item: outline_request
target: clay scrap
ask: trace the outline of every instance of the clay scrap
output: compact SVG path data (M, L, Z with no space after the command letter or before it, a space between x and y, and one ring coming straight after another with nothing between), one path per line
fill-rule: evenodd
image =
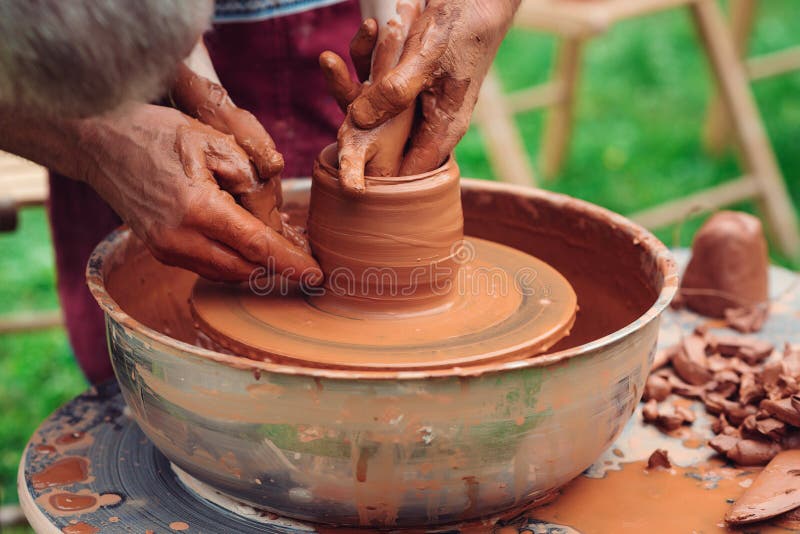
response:
M652 469L663 468L668 469L672 467L667 451L663 449L656 449L650 456L648 460L648 469Z
M724 518L729 525L742 525L761 521L772 518L800 506L800 449L781 452L775 456L758 476L753 483L742 495L729 510Z
M756 337L735 334L717 335L699 328L680 343L662 351L656 357L659 366L653 368L644 388L643 419L668 433L694 421L694 414L688 407L660 404L671 394L702 402L707 412L716 416L712 428L716 435L708 444L717 452L740 465L764 465L782 451L800 447L800 347L787 344L782 351L776 350L772 344Z
M683 277L679 292L673 303L675 307L685 306L700 314L714 318L725 319L728 326L743 333L750 333L760 330L768 316L768 261L767 246L760 221L755 217L742 212L722 211L712 216L697 233L692 245L692 255Z

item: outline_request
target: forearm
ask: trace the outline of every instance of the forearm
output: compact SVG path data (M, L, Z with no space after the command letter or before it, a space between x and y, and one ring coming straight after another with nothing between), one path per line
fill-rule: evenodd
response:
M143 141L135 139L136 131L141 131L141 124L158 125L158 107L145 104L131 104L113 114L85 119L66 119L35 117L7 109L0 111L0 149L26 158L68 177L88 184L126 220L131 216L131 210L137 207L143 195L141 189L148 173L144 172L134 180L130 180L128 169L132 166L131 158L136 158L138 167L145 165L149 154L141 154L140 146ZM174 131L171 137L150 133L148 139L162 151L174 152Z
M78 180L86 180L85 165L80 164L90 155L81 141L81 120L70 120L29 116L16 110L0 107L0 149L20 156L60 173Z

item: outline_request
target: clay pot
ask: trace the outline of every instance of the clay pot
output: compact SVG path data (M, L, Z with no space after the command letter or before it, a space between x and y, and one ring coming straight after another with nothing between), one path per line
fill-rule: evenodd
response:
M400 177L366 177L366 193L357 197L349 195L341 189L338 178L336 145L330 145L321 152L314 166L310 201L311 207L307 228L312 250L326 276L326 295L347 300L350 305L369 304L377 300L394 303L398 306L430 305L432 300L446 297L458 269L454 257L463 239L463 218L460 194L460 171L453 157L436 170L419 175Z

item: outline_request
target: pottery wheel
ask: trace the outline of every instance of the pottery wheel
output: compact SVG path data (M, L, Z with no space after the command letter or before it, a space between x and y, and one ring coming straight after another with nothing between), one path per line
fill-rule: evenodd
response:
M77 397L51 415L34 434L23 455L18 476L20 503L31 526L40 534L166 533L175 532L222 534L308 534L338 531L288 519L239 503L192 479L161 454L126 413L127 409L116 382L112 382ZM85 476L44 487L41 480L56 481L41 475L54 465L72 459L86 465ZM99 498L104 504L83 509L74 507L67 511L56 510L48 502L52 495L71 495ZM513 528L514 533L525 532L532 520L520 517L512 521L484 520L501 528ZM471 524L448 527L438 527L432 531L441 534L452 534L482 532ZM513 523L516 527L501 527Z
M78 396L51 415L36 431L23 454L18 477L19 499L27 518L38 534L143 533L148 531L159 534L180 531L191 533L252 533L285 534L334 533L338 531L286 519L265 512L231 504L223 496L200 493L190 488L126 413L127 408L115 382ZM760 468L727 468L735 482L726 484L705 474L696 466L704 466L714 453L704 442L712 436L709 417L700 403L693 404L698 419L689 430L694 441L681 434L667 435L641 421L641 403L618 439L586 472L563 490L563 495L554 503L512 519L433 529L438 534L582 533L599 531L580 524L586 520L583 511L605 507L606 514L645 516L638 522L619 523L613 532L663 532L663 517L650 512L656 500L665 500L666 508L686 518L687 528L680 531L717 531L724 509L744 491L747 479L752 479ZM775 303L771 316L759 336L774 343L800 343L796 314L800 308L800 287L797 274L771 266L770 271L771 297ZM658 341L659 350L675 344L686 331L710 322L684 310L667 310L664 315ZM91 511L79 510L57 516L44 502L46 496L63 492L118 497ZM34 478L56 463L71 458L83 459L88 468L85 478L44 488L34 486ZM667 449L676 471L644 476L642 466L655 448ZM710 521L680 513L689 497L698 505L722 508ZM621 504L617 497L632 477L638 477L642 486L633 501ZM662 490L660 479L669 477L695 492L690 495ZM752 532L799 532L795 527L750 526ZM688 255L684 252L677 257L682 264Z
M314 366L361 369L425 369L470 365L495 360L520 359L542 353L568 334L576 315L576 295L568 281L549 265L534 257L510 247L476 238L467 238L463 256L459 258L460 268L448 296L429 309L411 311L393 310L383 303L360 311L329 304L328 295L308 295L297 286L273 284L265 289L220 284L199 280L192 293L192 310L201 330L217 344L237 354L254 358Z

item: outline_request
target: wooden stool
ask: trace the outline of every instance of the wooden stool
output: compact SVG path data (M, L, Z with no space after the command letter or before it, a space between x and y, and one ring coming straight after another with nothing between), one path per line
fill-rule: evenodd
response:
M521 111L544 107L548 108L541 153L541 170L546 177L555 175L560 169L568 148L573 118L573 104L580 71L581 52L586 41L603 33L617 22L672 8L685 7L690 10L720 92L722 105L731 121L741 153L745 176L635 214L631 218L648 227L658 227L679 221L691 213L711 210L746 199L757 198L766 213L769 228L778 245L790 256L800 257L800 235L797 218L750 89L747 74L734 45L723 14L714 0L525 0L514 21L517 27L553 33L562 39L553 76L548 83L507 95L502 94L495 74L490 73L484 86L476 115L476 123L484 130L490 162L501 180L510 182L534 184L535 180L513 121L513 115Z
M757 0L731 0L730 7L730 27L735 47L740 56L744 60L747 73L750 79L754 81L787 73L793 71L800 70L800 45L756 57L747 57L748 42L755 23L757 4ZM730 133L730 119L719 96L715 95L709 106L704 132L704 142L707 150L714 155L719 155L728 147L731 140Z
M0 232L9 232L16 230L19 208L44 204L48 196L47 170L27 160L5 152L0 152ZM0 334L30 331L50 328L62 325L63 321L59 310L23 312L0 317Z
M46 201L48 194L47 173L46 169L17 156L0 151L0 232L12 231L16 229L18 208L33 205L41 205Z

